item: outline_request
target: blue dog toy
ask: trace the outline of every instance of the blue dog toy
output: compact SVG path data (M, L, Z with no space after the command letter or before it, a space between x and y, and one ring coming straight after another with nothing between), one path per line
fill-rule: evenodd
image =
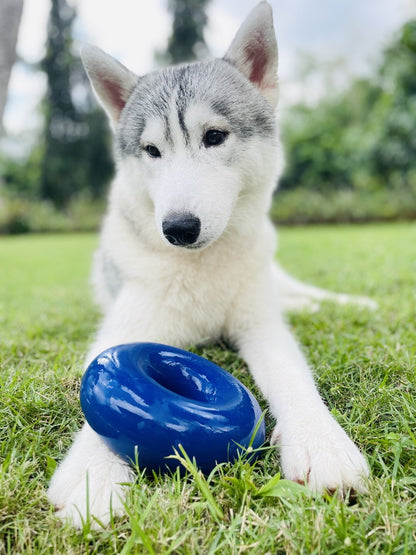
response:
M139 467L158 471L167 468L175 469L179 464L178 460L166 458L181 444L188 455L195 458L200 469L208 473L217 463L235 460L242 447L248 447L255 434L251 447L256 448L262 445L265 439L265 428L261 410L256 399L241 382L220 367L201 357L181 349L154 343L134 343L111 348L103 352L91 363L82 379L80 396L82 409L90 426L99 434L112 450L129 462L135 462L137 452Z

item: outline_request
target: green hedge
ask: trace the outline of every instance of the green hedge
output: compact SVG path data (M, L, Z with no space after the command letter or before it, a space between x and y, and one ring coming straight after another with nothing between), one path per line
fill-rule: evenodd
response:
M339 190L324 192L308 190L301 188L289 191L279 191L275 194L271 211L273 222L285 224L338 223L405 220L416 219L416 187L406 187L408 188L381 189L373 191Z
M71 202L65 211L59 211L50 202L30 200L22 198L0 197L0 234L13 234L33 232L41 233L48 232L94 231L98 229L106 204L102 201L92 201L86 197L81 196Z

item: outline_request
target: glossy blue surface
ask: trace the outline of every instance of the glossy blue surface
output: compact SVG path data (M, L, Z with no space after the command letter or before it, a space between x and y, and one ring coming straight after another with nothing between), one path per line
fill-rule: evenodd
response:
M247 447L262 415L261 410L255 398L242 383L225 370L205 359L187 351L155 343L135 343L113 347L105 351L92 362L83 376L80 395L82 409L90 425L114 451L129 461L135 461L137 448L139 467L153 470L178 467L178 460L166 459L180 443L191 458L196 457L199 468L208 473L216 463L234 459L238 453L238 445ZM253 442L254 449L263 444L265 437L265 427L263 419Z

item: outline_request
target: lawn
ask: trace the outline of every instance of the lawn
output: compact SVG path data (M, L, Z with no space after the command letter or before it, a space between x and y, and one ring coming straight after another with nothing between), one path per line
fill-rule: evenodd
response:
M282 229L280 233L280 260L293 274L317 285L340 291L370 295L381 305L375 313L356 307L325 304L317 314L290 314L289 320L315 369L317 384L333 414L367 455L373 473L369 493L347 503L328 497L315 497L283 487L264 487L279 471L279 458L270 448L254 467L243 460L218 469L204 482L176 475L148 477L139 474L130 494L127 516L114 521L106 530L94 531L88 527L77 533L57 521L44 493L56 463L61 459L82 419L78 399L83 356L98 321L88 285L89 264L97 238L92 235L55 235L0 238L0 553L123 553L233 554L238 553L416 553L416 224L391 224L350 227L321 227ZM215 347L198 351L230 370L255 390L243 363L233 354ZM273 425L267 416L268 431Z

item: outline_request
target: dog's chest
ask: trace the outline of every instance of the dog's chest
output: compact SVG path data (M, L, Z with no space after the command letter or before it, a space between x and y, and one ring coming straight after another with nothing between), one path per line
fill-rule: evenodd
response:
M153 314L157 314L157 321L174 322L180 327L187 330L186 335L198 342L207 338L211 339L219 337L222 333L230 308L239 291L243 272L241 268L227 257L215 256L211 257L210 253L193 257L191 252L191 256L161 258L156 256L152 263L147 257L136 268L136 274L131 283L142 298L146 298L146 305L150 307Z
M149 280L146 280L149 293L157 299L163 299L165 306L181 310L197 311L208 314L224 313L237 293L240 281L239 272L232 264L213 264L201 257L199 261L188 261L172 265L160 263L159 268L154 268L152 273L145 272Z

